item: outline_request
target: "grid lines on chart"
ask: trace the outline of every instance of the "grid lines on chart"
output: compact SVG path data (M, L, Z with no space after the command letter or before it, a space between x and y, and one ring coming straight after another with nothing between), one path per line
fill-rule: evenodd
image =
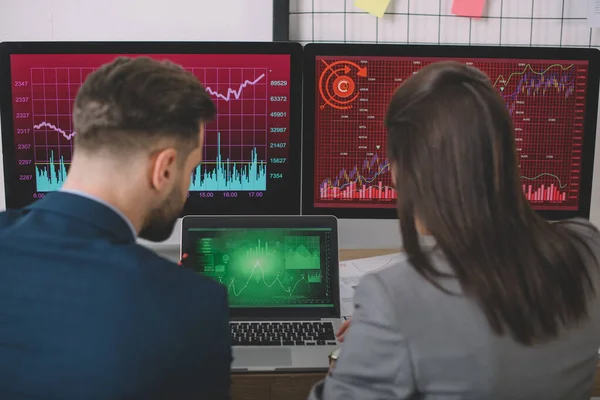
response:
M336 206L348 205L370 207L393 207L396 194L392 187L386 151L387 135L383 128L383 120L389 98L399 83L394 80L388 80L382 74L388 74L386 69L372 68L371 64L359 64L359 59L329 59L323 58L318 60L317 71L318 81L316 90L319 95L316 111L315 186L315 202L324 205L334 202ZM369 76L361 76L361 70L367 72Z
M188 68L202 81L219 109L219 117L207 125L205 157L206 163L211 163L211 153L217 150L216 132L227 133L221 137L222 147L230 154L223 154L233 162L249 162L243 155L257 146L264 151L258 158L266 157L267 137L267 69L253 68ZM73 144L72 108L77 92L89 74L94 71L95 67L86 68L31 68L32 117L34 122L33 133L36 164L49 164L54 154L54 161L63 157L66 165L70 164Z
M203 84L217 107L217 116L206 124L204 155L204 161L194 171L190 190L266 190L266 181L268 85L268 68L187 67ZM30 69L32 104L33 129L37 191L44 192L59 189L66 178L73 151L73 138L77 135L73 130L71 111L78 91L85 80L97 67L39 67ZM237 183L228 182L236 179Z
M334 201L337 206L351 205L372 207L381 206L393 207L387 186L391 184L385 156L386 134L382 123L389 98L401 83L420 69L437 59L410 60L361 57L365 72L363 77L349 67L347 76L338 76L331 81L337 82L329 92L325 89L327 72L337 72L329 67L338 63L351 66L360 60L320 60L318 70L320 75L318 92L320 96L317 112L315 189L315 202ZM580 156L583 132L577 127L582 125L585 105L582 92L586 86L587 67L586 63L562 64L518 60L499 63L495 60L459 60L473 65L486 73L504 100L515 124L515 138L524 192L529 200L539 209L577 207L579 186ZM346 81L356 95L340 92L338 87Z
M258 160L266 160L268 141L267 133L268 101L268 68L226 68L189 68L203 83L217 107L217 117L206 125L204 148L204 159L206 164L210 164L215 159L220 147L222 157L239 164L252 162L251 152L256 148Z
M34 161L36 165L46 165L56 163L62 159L66 165L70 164L73 150L73 138L76 133L73 131L71 110L78 90L89 73L93 72L94 68L31 68L31 90L33 126L32 131L35 152Z

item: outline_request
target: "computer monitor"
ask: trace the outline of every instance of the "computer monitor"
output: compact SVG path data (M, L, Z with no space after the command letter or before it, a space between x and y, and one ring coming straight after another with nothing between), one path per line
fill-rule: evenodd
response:
M303 214L331 214L344 218L396 218L397 193L391 183L386 146L386 132L383 122L389 100L397 87L410 76L428 64L444 60L454 60L477 67L486 73L505 101L514 122L516 143L524 192L535 210L548 219L554 220L577 216L589 218L598 104L600 53L597 49L448 46L325 44L310 44L305 47L304 61Z
M290 316L290 310L299 317L332 315L339 315L338 234L336 217L326 216L187 216L182 219L181 238L181 251L183 266L221 283L227 288L232 317L278 316Z
M25 206L49 192L59 189L68 173L75 135L71 115L74 100L79 88L90 73L119 56L147 56L160 60L171 60L195 74L210 93L218 111L217 117L206 126L204 160L193 173L185 214L263 214L296 215L300 213L301 84L302 48L300 44L267 42L263 43L141 42L38 42L18 43L0 43L0 101L6 205L9 209Z

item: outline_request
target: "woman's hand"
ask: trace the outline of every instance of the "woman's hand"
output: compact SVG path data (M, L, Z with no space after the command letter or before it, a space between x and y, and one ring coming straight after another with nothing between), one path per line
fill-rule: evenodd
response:
M344 338L345 335L350 326L351 320L351 318L350 318L343 322L343 323L340 327L337 333L336 332L336 337L339 342L343 342Z
M330 376L332 372L335 367L336 363L336 360L331 359L329 365L329 370L328 372Z

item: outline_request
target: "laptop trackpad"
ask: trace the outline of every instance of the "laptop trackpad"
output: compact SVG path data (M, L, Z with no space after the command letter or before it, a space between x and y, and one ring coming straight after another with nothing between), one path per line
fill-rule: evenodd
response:
M292 365L291 349L283 348L274 348L270 347L264 348L252 348L236 347L233 349L234 367L284 367Z

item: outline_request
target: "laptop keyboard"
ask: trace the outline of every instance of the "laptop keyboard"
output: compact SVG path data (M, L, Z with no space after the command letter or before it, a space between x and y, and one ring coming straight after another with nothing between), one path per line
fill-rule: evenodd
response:
M231 322L230 326L231 338L233 346L315 346L336 345L332 322Z

